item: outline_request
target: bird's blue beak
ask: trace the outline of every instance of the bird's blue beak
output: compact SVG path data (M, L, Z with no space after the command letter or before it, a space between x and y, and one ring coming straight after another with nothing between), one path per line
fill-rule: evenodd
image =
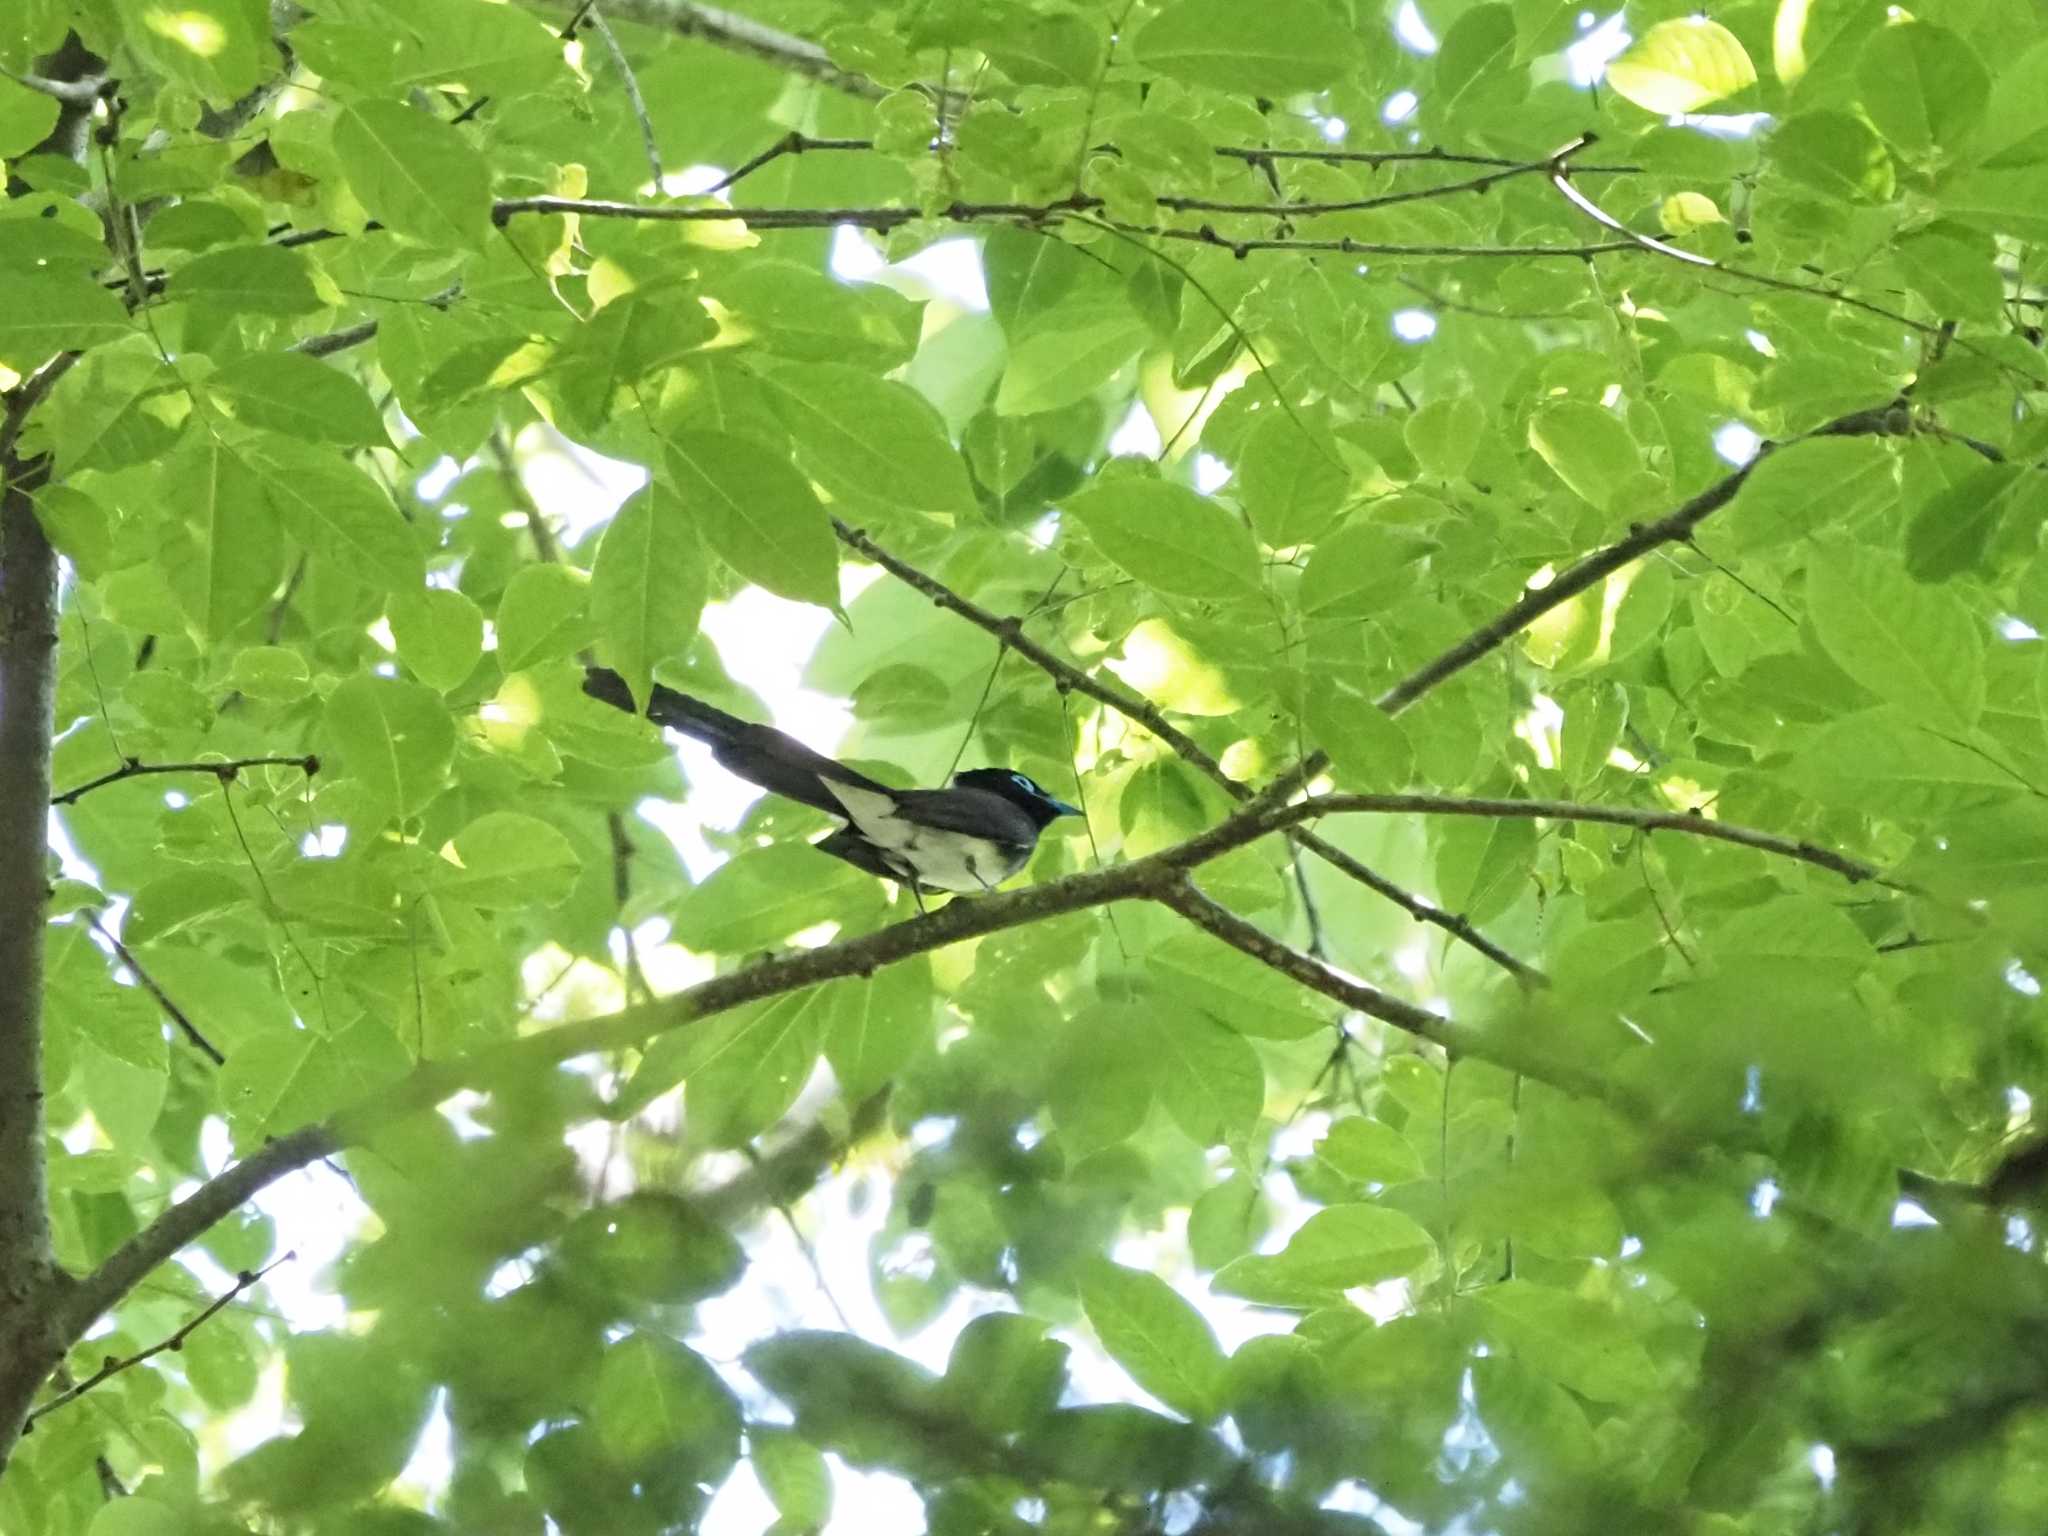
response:
M1063 815L1079 816L1084 814L1078 807L1047 795L1047 802L1058 814Z

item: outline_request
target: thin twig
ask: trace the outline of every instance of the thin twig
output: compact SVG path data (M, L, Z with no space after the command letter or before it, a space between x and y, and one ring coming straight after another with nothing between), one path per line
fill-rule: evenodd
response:
M93 913L86 918L91 931L101 938L194 1047L203 1053L217 1066L225 1065L226 1057L194 1024L189 1017L170 997L114 932L103 924L99 914Z
M1836 285L1802 283L1727 264L1640 233L1610 215L1571 184L1569 170L1561 168L1553 171L1549 181L1562 197L1601 226L1622 235L1639 249L1701 269L1713 271L1776 290L1838 302L1930 336L1943 333L1940 323L1924 322L1861 298Z
M1024 634L1021 619L1000 617L968 600L922 570L887 551L862 532L835 518L834 529L841 541L938 605L993 635L1067 689L1095 700L1149 731L1176 754L1241 803L1253 792L1226 772L1216 758L1169 721L1157 705L1130 690L1106 682L1067 661ZM1540 981L1542 974L1488 940L1464 917L1448 912L1392 882L1312 831L1302 828L1291 833L1295 843L1398 906L1413 919L1440 928L1525 980Z
M272 766L296 767L309 777L316 775L322 766L316 754L299 756L261 756L217 761L196 761L161 763L146 763L134 758L127 759L121 767L52 797L51 806L61 806L74 803L88 793L121 781L143 776L173 774L207 774L225 785L234 781L242 770L255 767Z
M178 1351L194 1332L275 1269L296 1256L289 1250L259 1271L240 1271L231 1289L211 1302L203 1311L158 1343L124 1357L108 1356L94 1373L28 1415L24 1425L24 1432L47 1414L81 1397L112 1377L139 1365L161 1353Z
M705 195L717 195L778 159L813 151L873 151L873 140L845 138L817 138L792 130L762 151L751 157L705 190Z
M639 126L645 154L650 168L652 185L657 191L661 189L664 177L655 131L635 74L622 48L601 11L594 4L584 7L588 19L606 46L621 77L631 109Z

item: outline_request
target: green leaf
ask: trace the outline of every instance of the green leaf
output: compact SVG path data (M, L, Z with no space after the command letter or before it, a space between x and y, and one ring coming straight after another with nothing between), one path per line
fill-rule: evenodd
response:
M1083 1309L1108 1354L1127 1370L1138 1385L1173 1410L1198 1423L1207 1422L1218 1413L1226 1360L1211 1328L1200 1312L1159 1276L1098 1260L1084 1268L1079 1285Z
M1259 420L1245 441L1236 463L1235 489L1262 540L1271 547L1284 548L1314 537L1325 528L1340 506L1350 486L1350 474L1326 439L1308 432L1288 415L1270 412Z
M1719 926L1714 946L1746 983L1774 984L1787 988L1813 983L1847 990L1877 957L1871 945L1843 910L1815 896L1783 896L1740 910Z
M238 445L238 452L262 481L271 504L289 532L307 550L359 582L389 591L416 587L424 581L424 560L412 531L380 485L347 460L273 433Z
M1317 543L1299 588L1299 604L1304 617L1320 620L1372 618L1411 590L1415 580L1412 564L1437 547L1434 540L1402 527L1391 526L1372 517L1354 517L1333 534Z
M666 460L671 478L685 508L712 549L745 579L783 596L839 611L837 546L825 514L809 484L784 458L758 441L722 433L685 431L668 438Z
M279 432L302 440L335 443L347 447L378 447L389 441L380 415L363 386L344 372L297 352L267 351L249 353L210 376L203 385L209 397L245 425Z
M757 1423L747 1426L748 1457L757 1477L782 1519L798 1530L819 1530L827 1524L834 1503L830 1469L821 1451L791 1431Z
M288 316L309 313L326 305L316 289L304 258L297 251L273 245L241 245L211 251L182 264L171 275L166 294L170 299L217 306L233 312Z
M538 563L520 568L507 584L496 614L498 659L506 671L521 671L541 662L572 654L586 642L591 579L572 567Z
M1138 64L1192 83L1250 95L1277 97L1321 89L1337 82L1362 59L1357 36L1331 8L1312 0L1274 0L1251 7L1232 0L1180 0L1140 30L1131 51Z
M54 96L0 78L0 158L11 159L25 154L45 139L56 124L62 106Z
M717 1020L709 1028L674 1032L660 1037L645 1055L627 1094L633 1104L681 1079L687 1081L686 1102L692 1137L714 1147L739 1147L771 1127L787 1113L818 1061L828 989L812 988L771 999Z
M1573 492L1597 507L1609 510L1615 494L1641 470L1641 454L1626 425L1612 412L1588 402L1569 400L1546 403L1529 418L1528 442Z
M1940 583L1978 567L1983 562L1995 532L2002 527L2029 478L2029 472L2013 465L1990 463L1930 498L1913 516L1907 527L1904 550L1906 571L1917 581Z
M150 70L162 72L217 108L224 108L250 92L276 60L270 49L267 12L242 0L117 0L126 42Z
M1464 819L1448 819L1433 830L1437 845L1435 869L1439 904L1479 924L1505 913L1530 887L1537 846L1535 823L1528 818Z
M1425 402L1405 420L1403 431L1404 440L1425 474L1444 481L1462 477L1487 426L1484 410L1475 399L1462 395Z
M738 1404L715 1369L693 1351L660 1334L638 1330L608 1347L600 1364L590 1404L591 1419L608 1454L624 1467L639 1467L665 1457L684 1457L694 1480L714 1485L739 1458L742 1421Z
M1310 740L1328 753L1345 787L1357 790L1397 790L1407 787L1414 773L1415 753L1404 728L1356 689L1338 680L1325 680L1308 691L1302 722Z
M1259 553L1248 531L1216 502L1184 488L1153 480L1126 478L1098 484L1067 501L1066 512L1079 521L1107 556L1130 575L1166 593L1197 599L1255 598L1261 590Z
M1021 340L1013 339L994 410L1003 417L1051 412L1092 396L1125 368L1152 339L1151 328L1119 299L1106 299L1089 308L1068 305L1037 321Z
M701 952L739 953L776 946L792 934L836 915L842 902L864 886L872 890L872 877L796 841L747 850L733 857L682 898L674 913L676 939Z
M1923 155L1935 149L1954 149L1983 114L1990 98L1990 76L1970 45L1956 32L1915 19L1877 28L1863 44L1857 67L1861 106L1880 132L1908 154Z
M1668 19L1651 26L1634 44L1607 66L1606 81L1615 92L1636 105L1659 116L1689 113L1741 91L1756 81L1756 70L1740 40L1727 28L1702 16Z
M467 595L451 588L426 587L395 594L386 610L400 660L422 683L444 693L458 686L471 675L481 657L484 632L483 614Z
M1954 595L1914 582L1892 559L1872 551L1837 545L1810 566L1807 579L1808 611L1825 651L1846 673L1879 697L1899 705L1934 726L1951 731L1968 731L1976 722L1984 703L1984 643L1981 626Z
M362 788L365 825L372 828L419 813L441 790L454 749L455 731L447 709L437 694L417 684L361 673L339 686L327 700L324 723L337 767Z
M1096 264L1065 241L1048 234L1005 224L989 229L983 243L982 260L991 313L1012 341L1020 340L1067 295L1085 289L1095 300L1109 298L1107 279Z
M1765 146L1770 164L1803 185L1829 197L1853 202L1882 203L1893 196L1895 178L1891 158L1878 136L1861 118L1844 111L1824 110L1792 116L1773 130Z
M1936 735L1922 716L1894 707L1859 711L1830 724L1814 737L1790 768L1793 781L1827 803L1865 815L1932 815L2020 792L2011 774L1982 752Z
M510 811L492 811L470 823L440 850L440 865L435 868L434 888L441 893L474 906L493 909L512 909L554 905L568 895L581 868L581 859L560 831L538 818Z
M1146 972L1162 991L1186 1005L1198 1008L1246 1036L1284 1040L1302 1039L1330 1027L1326 1011L1270 968L1204 934L1182 933L1151 946L1145 956Z
M1148 1112L1163 1068L1146 1041L1138 1019L1139 1007L1100 1003L1090 1007L1069 1024L1056 1053L1057 1066L1049 1088L1048 1103L1054 1123L1073 1157L1083 1157L1125 1140L1139 1128Z
M5 277L6 303L0 306L0 363L23 375L34 371L56 353L67 350L81 350L121 339L131 331L132 323L120 299L89 277L38 273L12 273Z
M265 498L262 479L235 451L210 434L191 438L164 462L163 486L166 503L184 519L201 545L200 558L181 563L170 576L196 631L214 641L226 637L269 602L279 587L284 565L284 540L279 518Z
M1737 551L1752 551L1803 538L1834 522L1851 523L1891 501L1897 495L1898 469L1895 451L1878 439L1831 437L1798 441L1768 454L1747 474L1733 502L1709 525L1716 536L1728 538Z
M1436 1255L1435 1241L1413 1219L1398 1211L1370 1203L1330 1206L1311 1217L1278 1254L1242 1256L1224 1267L1214 1278L1214 1290L1262 1305L1302 1310L1337 1303L1345 1290L1418 1274Z
M944 513L972 512L977 505L963 462L946 435L944 422L926 400L909 387L843 365L815 363L763 369L772 403L791 434L800 464L836 498L875 500L914 510Z
M1258 1053L1244 1035L1199 1012L1173 1016L1147 1010L1141 1014L1145 1033L1160 1070L1156 1093L1161 1104L1190 1139L1204 1146L1222 1145L1250 1134L1264 1106L1266 1078Z
M1353 1114L1335 1122L1316 1146L1316 1157L1346 1179L1358 1184L1394 1185L1419 1180L1425 1172L1419 1156L1406 1138L1384 1123Z
M597 624L601 659L624 676L637 699L646 699L655 665L684 651L695 637L706 596L705 561L699 535L672 490L656 480L626 500L606 528L593 563L589 594L591 614Z
M1659 1373L1635 1333L1613 1309L1591 1300L1520 1278L1496 1284L1476 1293L1471 1304L1483 1319L1489 1339L1500 1344L1525 1365L1585 1398L1604 1403L1632 1402L1656 1390Z
M389 100L358 100L340 114L333 131L333 150L354 194L371 216L397 233L427 245L481 250L489 227L491 167L455 128L430 114Z
M857 1102L878 1089L906 1066L933 1039L933 984L928 964L912 961L881 969L870 978L836 982L830 989L823 1047L845 1098Z

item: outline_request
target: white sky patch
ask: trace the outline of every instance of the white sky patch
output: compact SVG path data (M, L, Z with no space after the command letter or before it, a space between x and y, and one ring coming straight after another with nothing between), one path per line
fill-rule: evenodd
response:
M1419 97L1416 92L1404 89L1393 94L1383 103L1380 114L1383 122L1390 125L1405 121L1413 116L1419 106Z
M1593 27L1565 49L1567 77L1572 85L1583 89L1591 86L1602 78L1609 62L1625 50L1632 40L1626 28L1624 13L1618 11ZM1580 18L1581 27L1586 26L1591 13L1583 13Z
M1412 51L1423 54L1433 54L1438 50L1439 41L1424 19L1414 0L1402 0L1394 22L1394 31L1397 39Z
M1836 1457L1831 1447L1825 1444L1815 1444L1809 1451L1808 1463L1823 1491L1831 1490L1835 1482L1836 1470Z
M847 282L875 282L885 284L913 299L943 299L966 311L986 314L990 308L978 243L963 237L938 242L894 265L885 259L866 235L850 226L840 226L834 231L828 264L833 275Z
M704 164L694 164L668 173L662 178L661 191L670 196L691 196L702 195L725 178L728 172L725 168Z
M1230 467L1221 460L1207 453L1198 453L1194 469L1195 488L1203 494L1211 494L1220 489L1228 480L1231 474Z
M415 480L415 493L421 501L430 504L439 500L460 476L464 468L463 464L451 456L443 455Z
M1729 422L1716 429L1713 435L1713 443L1716 454L1726 462L1739 466L1750 462L1761 448L1763 438L1755 431L1742 422Z
M521 434L522 440L530 433L541 434L541 442L515 454L521 477L535 503L546 511L564 544L575 545L596 526L608 520L628 497L643 487L649 478L646 468L602 455L575 443L544 426L534 426Z
M1155 458L1161 451L1164 441L1150 413L1143 404L1134 402L1130 411L1109 439L1107 446L1111 455L1133 455Z
M1348 134L1348 123L1341 117L1330 116L1322 118L1318 124L1319 130L1326 141L1335 144L1343 142Z
M1675 114L1667 120L1670 125L1688 127L1712 137L1724 139L1739 139L1752 137L1772 121L1772 115L1766 111L1741 114Z
M1427 311L1413 308L1396 311L1391 318L1392 328L1397 337L1406 342L1417 343L1427 340L1434 335L1438 323L1435 317Z
M2022 642L2035 641L2041 638L2039 631L2026 621L2015 615L2000 615L1996 625L1997 631L2002 638L2010 642Z

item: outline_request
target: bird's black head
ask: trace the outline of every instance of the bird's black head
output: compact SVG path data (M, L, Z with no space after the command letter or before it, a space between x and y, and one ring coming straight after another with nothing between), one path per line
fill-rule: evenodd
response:
M997 794L1026 811L1041 828L1061 816L1082 814L1078 808L1057 798L1025 774L998 768L983 768L958 773L953 780L956 786L986 790Z

